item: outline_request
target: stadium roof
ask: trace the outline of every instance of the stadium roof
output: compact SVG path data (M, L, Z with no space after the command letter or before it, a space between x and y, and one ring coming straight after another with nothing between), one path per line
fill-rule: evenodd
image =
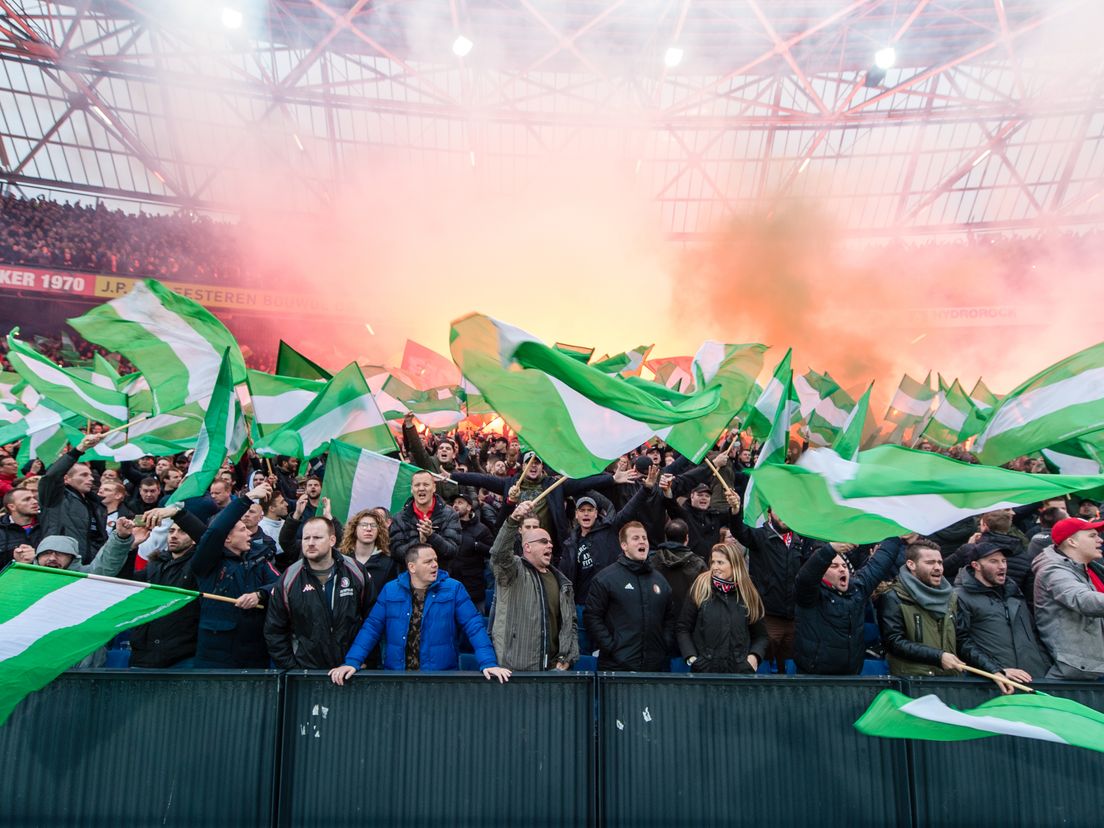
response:
M1091 226L1104 218L1098 196L1104 187L1104 84L1098 38L1099 0L837 0L425 0L421 2L205 0L0 0L0 178L24 192L76 193L210 210L229 209L257 152L279 173L281 208L307 209L341 183L347 163L384 150L428 168L478 176L486 189L510 193L550 154L601 150L621 158L639 192L655 200L673 238L696 239L726 215L811 199L860 236ZM897 61L885 70L875 67L875 52L893 46ZM452 50L461 34L473 47L462 57Z

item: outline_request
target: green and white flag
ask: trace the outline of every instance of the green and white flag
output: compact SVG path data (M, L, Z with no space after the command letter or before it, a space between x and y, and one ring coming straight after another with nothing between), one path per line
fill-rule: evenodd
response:
M800 402L792 388L792 371L790 376L784 377L779 398L772 419L772 428L760 451L755 468L759 469L769 465L785 465L790 439L790 430L800 411ZM771 504L770 498L756 485L756 479L753 474L745 490L743 510L745 524L752 526L762 526L766 521L768 508ZM785 360L788 364L789 352Z
M281 340L279 344L275 374L284 377L312 380L320 380L327 381L332 378L332 374Z
M869 400L873 385L872 381L866 391L841 425L837 436L832 444L832 449L841 457L848 460L854 460L857 456L862 445L865 425L869 408Z
M764 440L771 432L779 403L783 396L784 389L792 387L792 376L791 363L792 349L788 349L784 356L775 369L771 379L757 397L752 393L749 394L748 403L742 413L744 428L750 430L756 440Z
M846 460L830 449L812 449L804 453L795 465L759 465L750 473L757 488L779 517L801 535L821 540L860 543L872 543L911 532L930 535L962 519L996 509L1011 508L1104 486L1104 476L1077 476L1028 474L995 467L963 463L938 454L888 444L859 452L855 460Z
M619 374L623 376L639 376L640 370L651 351L654 345L642 345L628 351L601 359L590 366L595 369L610 374Z
M839 385L826 373L822 374L810 369L805 375L794 375L794 389L800 402L800 413L802 418L807 420L820 401L828 397L834 392L839 390Z
M173 292L155 280L148 279L136 285L130 293L99 306L79 317L67 321L86 339L125 356L148 381L158 410L168 411L193 402L204 402L209 395L219 372L223 353L229 351L233 383L237 384L246 381L246 367L237 341L217 318L196 302Z
M980 377L974 387L969 393L969 397L976 409L986 415L999 404L1000 398L988 389Z
M0 572L0 593L5 597L0 612L0 725L6 720L20 701L30 693L41 688L122 631L173 612L198 597L198 593L180 589L16 563Z
M261 436L272 433L300 415L326 387L326 381L274 375L250 369L247 373L250 396L252 401L254 422Z
M570 476L579 477L600 472L620 456L657 436L697 463L720 433L708 434L704 428L675 431L676 426L713 414L721 403L722 391L716 386L685 396L645 381L647 387L604 372L561 353L514 326L474 313L452 323L450 352L466 378L515 432L549 465Z
M374 396L382 415L387 420L401 419L408 413L412 413L428 428L434 431L446 431L455 427L466 416L462 408L464 393L461 388L454 386L441 386L422 391L412 387L392 375L385 380L381 388Z
M972 449L982 463L997 465L1023 455L1056 445L1090 432L1104 430L1104 342L1077 353L1045 369L1023 383L1007 395L990 414L983 429Z
M119 462L136 460L146 455L157 456L174 455L195 447L206 414L198 404L191 404L180 409L151 416L135 423L124 430L110 435L97 445L85 452L84 458Z
M920 422L931 410L934 393L930 386L931 380L930 372L923 382L916 381L907 374L903 376L902 380L892 399L884 420L906 427Z
M1095 452L1089 451L1080 438L1077 438L1042 450L1041 454L1046 465L1052 472L1062 475L1095 475L1104 472L1104 468L1098 460Z
M557 342L552 346L558 351L572 357L585 364L589 362L593 355L595 350L593 347L580 346Z
M698 349L691 366L696 394L716 389L721 400L716 410L692 421L674 426L666 441L687 456L699 456L713 447L718 437L729 425L745 404L754 385L755 378L761 370L766 347L760 344L728 344L708 340ZM669 393L674 402L682 397L676 393ZM685 451L687 447L694 448L693 452Z
M928 423L922 432L922 436L943 447L954 446L977 433L981 426L982 421L969 397L965 392L957 379L955 379L932 414Z
M1068 699L1039 693L999 696L971 709L961 711L947 705L933 694L914 699L895 690L882 690L854 726L859 732L874 737L939 741L964 741L1003 735L1047 741L1104 752L1104 713Z
M834 442L855 408L855 400L844 390L837 385L836 389L818 402L807 419L806 427L810 444L816 446L828 446Z
M85 418L115 426L127 423L127 396L116 390L113 385L109 390L85 378L81 378L55 364L15 337L18 333L17 327L8 336L9 360L17 372L37 391L44 397Z
M15 388L25 381L15 372L0 371L0 402L11 404L17 402L16 392Z
M255 452L262 456L288 455L307 460L325 452L331 440L341 440L359 447L383 452L398 450L395 440L374 399L358 365L351 363L329 381L313 401L298 415L281 427L259 439L254 445Z
M225 459L240 453L247 435L246 428L240 405L232 383L232 371L229 356L225 353L207 408L202 427L199 431L194 452L187 473L176 490L170 496L165 505L204 495L215 478Z
M401 510L410 496L412 476L422 470L417 467L383 455L338 441L330 443L322 496L329 498L333 515L344 524L360 510L382 506L394 514Z
M43 399L40 403L32 407L22 422L15 425L24 427L25 435L16 458L21 468L34 459L40 459L48 466L59 457L67 444L77 445L84 436L79 429L85 425L85 418L67 410L49 400Z

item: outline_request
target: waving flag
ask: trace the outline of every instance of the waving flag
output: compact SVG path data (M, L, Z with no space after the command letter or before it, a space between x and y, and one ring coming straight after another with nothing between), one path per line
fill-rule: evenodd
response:
M0 724L7 720L13 709L26 695L45 686L63 672L125 630L171 613L198 597L198 593L180 589L17 563L0 572L0 592L4 597L4 607L0 622Z
M451 343L453 357L465 376L498 413L547 464L574 477L599 472L624 453L657 436L691 459L701 459L720 432L708 436L700 429L675 430L679 426L715 413L721 402L721 391L717 386L691 395L680 395L663 388L664 399L648 388L582 363L553 349L520 329L477 313L453 322Z
M220 321L198 303L173 292L154 279L146 279L127 294L97 307L69 322L84 338L127 357L148 381L159 411L171 410L192 402L204 402L210 395L220 369L223 352L229 352L233 383L246 381L244 360L236 340Z
M9 360L20 375L43 396L73 412L92 420L116 426L127 422L128 409L126 395L112 388L105 388L87 379L81 378L55 364L15 337L19 329L14 329L8 336Z

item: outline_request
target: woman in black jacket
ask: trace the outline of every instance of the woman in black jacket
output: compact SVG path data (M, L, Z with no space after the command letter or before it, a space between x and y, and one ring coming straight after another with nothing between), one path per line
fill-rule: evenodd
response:
M734 544L717 544L712 548L709 570L700 574L693 583L676 626L676 634L681 654L694 672L754 674L765 656L768 642L762 601L750 578L741 550Z
M387 515L383 508L364 509L353 515L345 526L339 549L344 554L354 558L370 574L377 596L384 585L398 576L406 567L392 557L390 549L390 539Z

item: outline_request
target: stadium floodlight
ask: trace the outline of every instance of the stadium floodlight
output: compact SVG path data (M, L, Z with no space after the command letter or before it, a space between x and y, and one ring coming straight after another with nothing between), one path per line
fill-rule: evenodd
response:
M875 52L874 59L875 66L882 70L887 70L893 67L896 63L897 56L895 48L891 46L887 46Z
M684 54L683 49L675 46L667 47L663 60L666 67L671 68L677 67L682 61Z
M475 44L470 39L463 35L458 35L452 45L452 51L456 56L461 58L466 57L472 50Z
M244 14L238 9L231 6L227 6L222 9L221 16L221 22L227 29L236 30L242 27L244 20Z

